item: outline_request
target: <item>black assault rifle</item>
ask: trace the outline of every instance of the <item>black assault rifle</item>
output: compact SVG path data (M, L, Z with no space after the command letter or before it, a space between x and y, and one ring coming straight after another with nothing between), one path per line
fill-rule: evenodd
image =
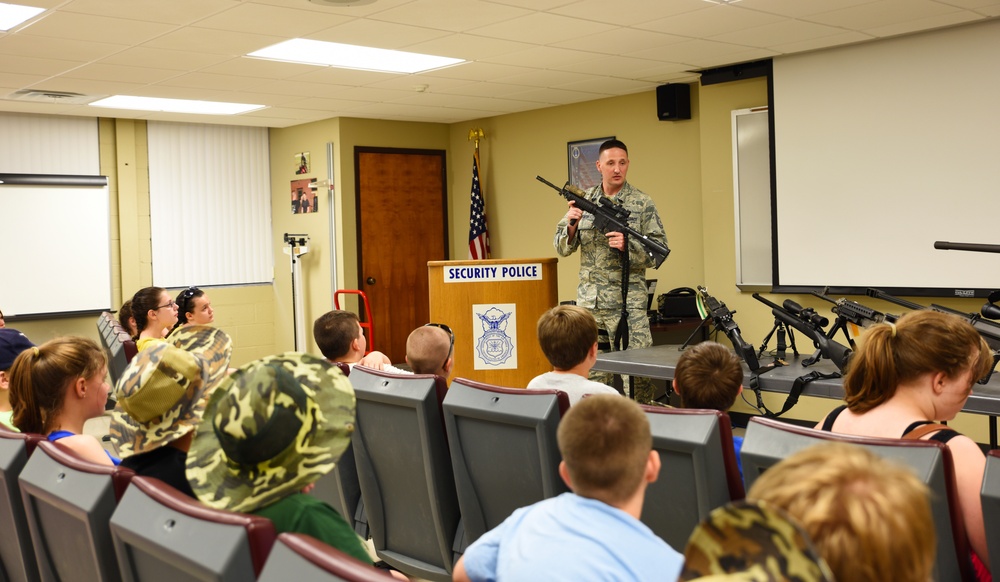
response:
M743 339L738 325L732 316L737 312L731 310L722 302L710 295L705 287L698 285L697 290L699 296L709 313L708 314L716 328L723 331L732 343L735 350L746 363L752 373L760 368L754 347Z
M818 351L810 357L803 361L803 366L808 366L818 361L821 357L825 357L832 361L841 372L843 370L853 350L836 342L829 337L823 328L829 323L827 318L818 314L811 308L806 308L787 298L780 306L762 297L756 292L752 296L772 309L772 313L777 320L800 331L812 340Z
M654 261L654 268L658 268L668 256L670 249L629 226L628 221L630 212L620 205L616 204L603 195L596 204L584 197L584 192L578 188L568 183L561 188L539 176L535 176L537 180L551 187L568 200L574 202L576 207L593 215L595 228L604 232L620 232L628 235L641 244L645 252Z
M993 354L993 366L987 374L977 382L984 385L989 381L997 364L1000 360L1000 324L984 319L980 314L963 312L945 307L940 305L932 304L929 307L889 295L877 289L868 288L866 292L868 296L888 301L906 308L914 310L928 309L961 317L971 324L987 343Z
M842 330L852 349L856 349L855 342L848 332L846 324L851 323L864 329L874 324L885 322L894 323L899 317L895 315L880 312L854 301L843 298L836 300L826 295L829 288L825 288L823 292L811 291L814 296L834 304L832 311L838 317L826 336L832 339L837 330Z

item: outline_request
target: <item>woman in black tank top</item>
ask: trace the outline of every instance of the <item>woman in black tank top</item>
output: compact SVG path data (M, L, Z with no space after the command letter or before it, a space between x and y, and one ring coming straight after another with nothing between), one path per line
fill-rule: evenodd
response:
M874 326L864 336L863 343L851 360L844 380L845 404L833 410L816 428L822 430L862 436L889 438L902 438L923 426L953 419L965 404L976 382L992 369L992 353L977 331L965 320L953 315L927 310L906 313L897 323ZM987 576L988 558L979 492L985 466L985 458L977 443L953 430L942 426L918 438L946 443L953 457L958 494L965 524L977 569Z

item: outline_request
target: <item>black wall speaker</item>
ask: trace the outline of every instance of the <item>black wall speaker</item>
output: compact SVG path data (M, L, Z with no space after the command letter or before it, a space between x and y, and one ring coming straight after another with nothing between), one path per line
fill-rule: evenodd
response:
M686 84L678 83L661 85L656 88L657 113L659 120L686 120L691 118L690 93L690 85Z

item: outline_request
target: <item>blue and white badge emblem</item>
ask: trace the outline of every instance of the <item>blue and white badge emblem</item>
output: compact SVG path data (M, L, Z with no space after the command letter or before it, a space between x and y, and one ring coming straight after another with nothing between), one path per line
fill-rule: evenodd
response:
M514 352L513 342L506 332L509 319L514 312L505 312L492 306L490 309L483 313L476 313L483 327L483 332L476 345L476 350L479 357L484 363L496 366L506 363Z

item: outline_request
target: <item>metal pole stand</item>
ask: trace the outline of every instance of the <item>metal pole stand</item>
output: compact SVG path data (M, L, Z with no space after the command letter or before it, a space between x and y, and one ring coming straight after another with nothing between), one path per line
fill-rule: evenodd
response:
M290 255L290 261L292 280L294 351L301 352L305 350L305 329L302 287L301 262L299 258L308 253L309 234L294 234L284 233L284 253Z

